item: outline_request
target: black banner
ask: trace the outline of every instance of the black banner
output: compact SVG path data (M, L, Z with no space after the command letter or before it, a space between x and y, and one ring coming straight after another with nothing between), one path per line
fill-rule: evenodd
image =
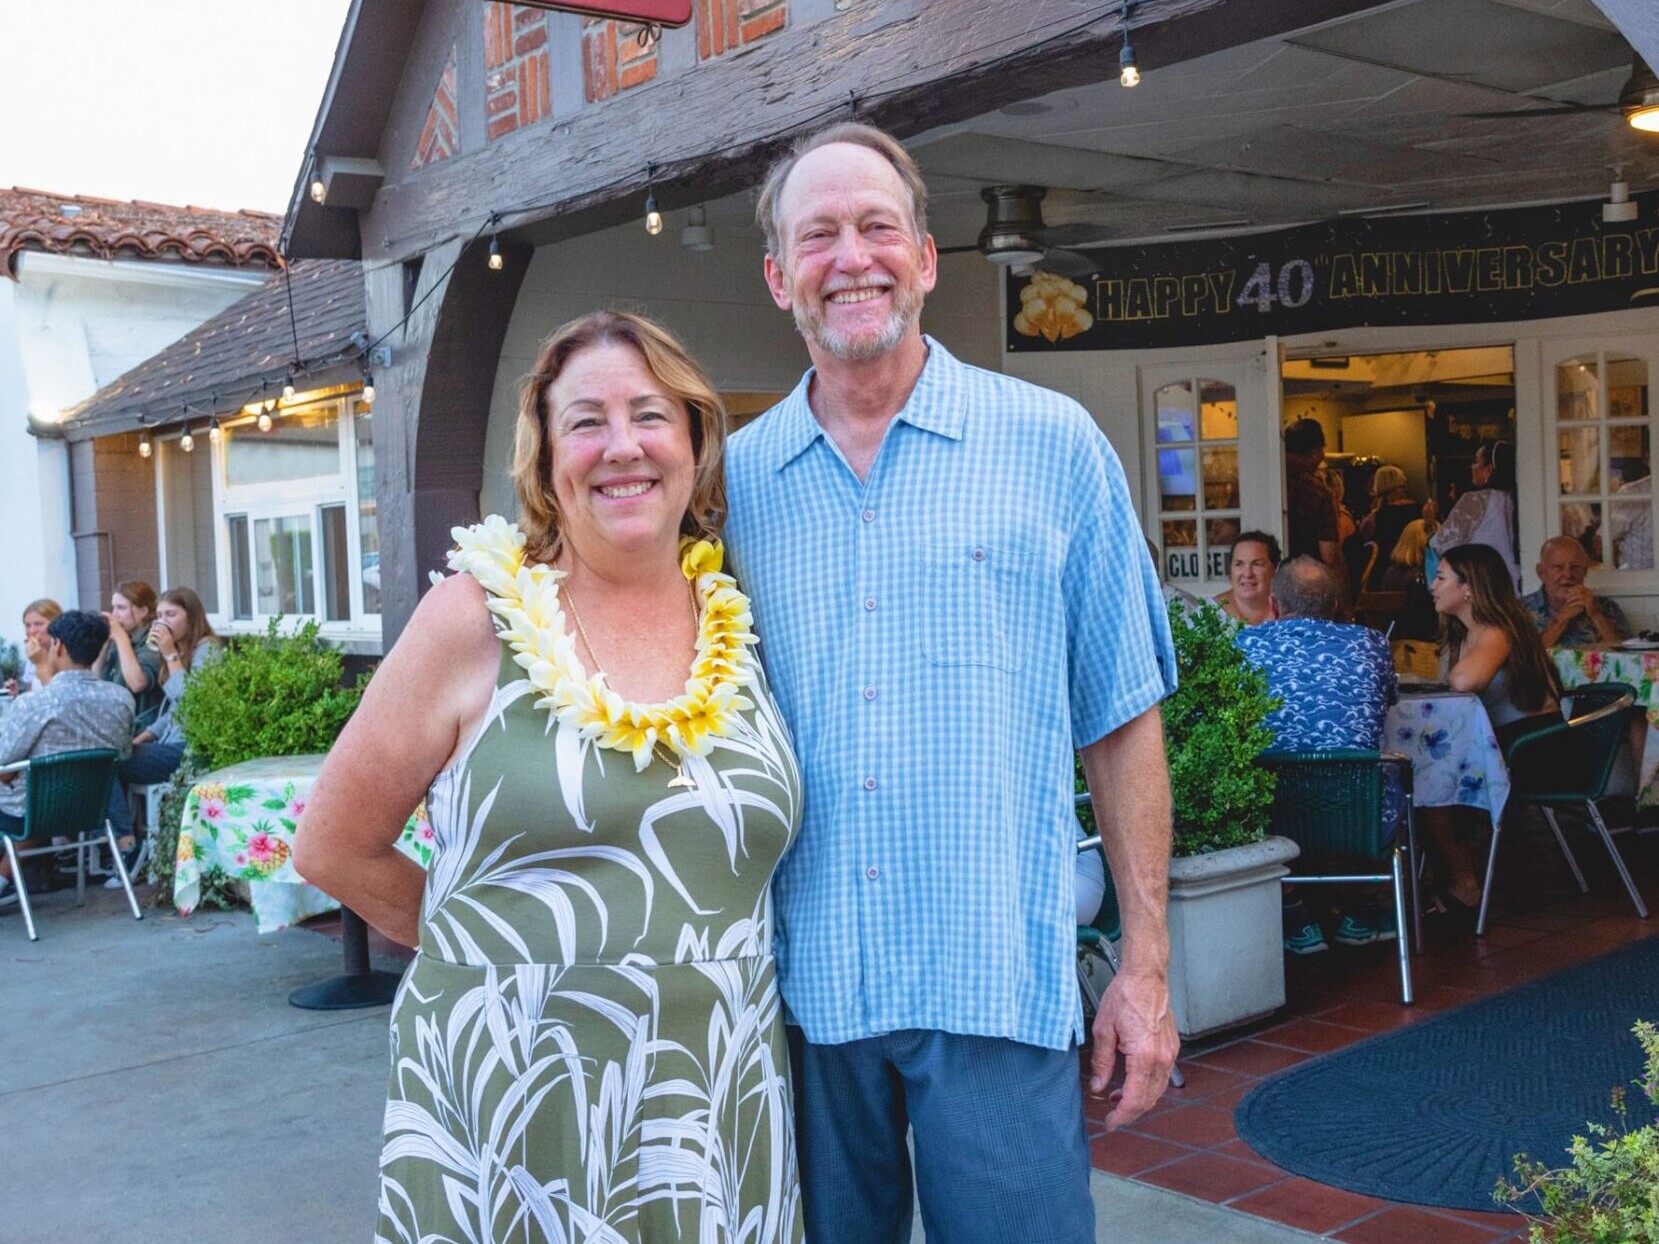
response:
M1634 223L1603 223L1600 202L1427 216L1340 219L1276 232L1234 238L1089 250L1102 271L1074 280L1052 274L1008 278L1009 351L1106 350L1203 344L1301 334L1356 326L1503 322L1659 305L1659 193L1636 196L1640 214Z

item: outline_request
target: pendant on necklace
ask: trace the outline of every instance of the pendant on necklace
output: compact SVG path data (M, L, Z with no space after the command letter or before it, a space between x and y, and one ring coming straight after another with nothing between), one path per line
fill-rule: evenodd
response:
M684 773L682 767L668 783L669 788L686 788L695 789L696 785L695 781Z

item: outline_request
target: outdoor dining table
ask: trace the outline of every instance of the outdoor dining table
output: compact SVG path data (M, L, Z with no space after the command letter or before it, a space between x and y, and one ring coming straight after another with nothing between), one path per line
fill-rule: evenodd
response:
M214 867L245 884L259 933L271 933L310 917L340 909L338 902L304 880L292 867L292 844L297 825L325 757L319 754L254 759L207 774L189 790L182 813L175 865L173 900L177 909L187 916L199 905L203 875ZM313 1009L337 1009L388 1001L397 977L369 969L366 925L347 908L341 915L346 974L294 991L293 1004ZM427 869L433 852L433 831L423 802L408 819L396 843L398 850Z
M1644 710L1647 720L1646 739L1637 780L1637 802L1639 806L1659 806L1659 744L1659 647L1637 649L1596 645L1583 647L1557 647L1550 650L1565 688L1608 682L1626 683L1634 689L1637 703Z
M1412 761L1414 807L1467 806L1484 810L1494 822L1500 819L1510 791L1510 781L1500 748L1485 708L1477 696L1443 689L1419 689L1402 682L1398 702L1387 711L1381 750L1402 753Z

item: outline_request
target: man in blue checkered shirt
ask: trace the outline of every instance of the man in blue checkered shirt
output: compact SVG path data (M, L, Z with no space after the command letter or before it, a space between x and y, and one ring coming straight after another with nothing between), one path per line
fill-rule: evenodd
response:
M1123 965L1095 1020L1091 1092L1102 1093L1121 1052L1127 1076L1107 1125L1125 1125L1161 1094L1178 1046L1168 1002L1165 906L1171 811L1158 703L1174 686L1174 658L1161 595L1113 449L1079 405L1052 392L960 363L918 328L923 299L936 283L936 251L925 224L925 188L913 161L891 137L864 125L840 125L806 138L768 175L756 212L767 237L766 277L777 306L792 312L814 365L792 395L730 441L728 549L753 606L764 664L794 736L806 781L803 832L775 878L780 983L789 1014L807 1236L815 1244L875 1244L909 1239L912 1218L909 1128L926 1233L954 1244L1082 1244L1095 1238L1076 1047L1083 1034L1075 971L1073 745L1082 750L1123 912Z

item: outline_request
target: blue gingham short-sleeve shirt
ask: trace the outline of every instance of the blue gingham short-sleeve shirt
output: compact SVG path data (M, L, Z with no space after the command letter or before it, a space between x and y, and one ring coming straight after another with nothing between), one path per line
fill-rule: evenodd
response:
M794 738L805 779L804 828L775 877L778 973L789 1016L815 1044L839 1043L908 1028L1000 1037L1060 1050L1082 1037L1075 957L1073 753L1156 705L1174 687L1175 661L1161 594L1114 450L1077 403L1022 381L962 364L931 339L926 367L862 484L809 410L810 372L788 398L731 439L727 464L730 511L725 534L734 572L752 599L761 657Z

